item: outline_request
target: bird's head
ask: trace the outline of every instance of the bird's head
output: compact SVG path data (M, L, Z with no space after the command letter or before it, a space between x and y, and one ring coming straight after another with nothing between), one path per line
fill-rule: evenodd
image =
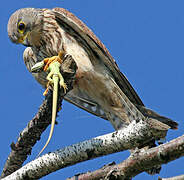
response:
M24 9L20 9L13 13L10 18L8 24L8 35L11 41L17 44L22 44L26 46L30 46L35 45L35 46L39 45L40 40L41 36L42 22L42 12L40 9L30 8L22 8Z

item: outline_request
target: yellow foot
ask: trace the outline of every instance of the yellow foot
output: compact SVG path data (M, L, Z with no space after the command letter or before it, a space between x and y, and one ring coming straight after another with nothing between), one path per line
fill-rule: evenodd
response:
M61 65L63 61L62 60L64 53L63 51L59 51L58 55L56 56L51 57L49 58L45 58L43 61L45 65L44 67L44 71L48 71L47 70L51 63L56 62L56 61L60 63Z
M54 56L49 58L46 58L42 61L44 61L44 71L46 71L50 73L47 76L48 83L47 86L48 89L49 85L53 85L54 83L54 77L58 77L60 87L62 87L64 91L64 93L66 93L68 88L67 89L67 85L64 82L63 76L61 75L60 71L61 63L63 62L62 58L63 59L64 52L62 51L61 50L58 54L58 56ZM44 95L46 95L48 91L46 88L46 92L45 90Z

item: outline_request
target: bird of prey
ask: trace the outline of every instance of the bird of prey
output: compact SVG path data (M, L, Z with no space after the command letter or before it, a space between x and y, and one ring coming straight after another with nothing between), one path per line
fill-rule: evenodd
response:
M8 35L12 42L27 46L23 55L25 64L28 70L31 72L31 67L45 58L56 56L59 51L63 51L72 56L76 63L78 68L76 74L76 78L72 90L65 96L65 100L95 115L108 120L112 123L113 127L117 130L127 125L133 120L150 118L154 120L158 126L158 129L165 125L166 128L177 129L177 123L168 118L164 117L145 107L143 103L123 73L121 73L115 61L106 48L88 27L74 15L68 11L62 8L45 9L29 8L24 8L16 11L10 18L8 24ZM31 73L42 86L46 88L47 82L46 78L47 74L46 72L41 72L37 73Z

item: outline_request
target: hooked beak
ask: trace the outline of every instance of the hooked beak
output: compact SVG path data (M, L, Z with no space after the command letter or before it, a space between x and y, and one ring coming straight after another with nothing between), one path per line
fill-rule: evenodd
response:
M17 42L24 45L24 46L29 47L30 47L30 44L29 44L27 36L28 36L28 33L26 33L26 34L20 37L19 38Z

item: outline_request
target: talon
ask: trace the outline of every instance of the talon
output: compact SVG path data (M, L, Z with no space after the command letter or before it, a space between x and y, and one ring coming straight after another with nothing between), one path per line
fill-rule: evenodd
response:
M64 53L63 51L59 51L58 55L56 56L51 57L49 58L45 58L43 61L45 65L44 67L44 71L47 71L48 67L49 69L50 64L57 61L58 62L61 64L62 64L63 60L62 60Z

